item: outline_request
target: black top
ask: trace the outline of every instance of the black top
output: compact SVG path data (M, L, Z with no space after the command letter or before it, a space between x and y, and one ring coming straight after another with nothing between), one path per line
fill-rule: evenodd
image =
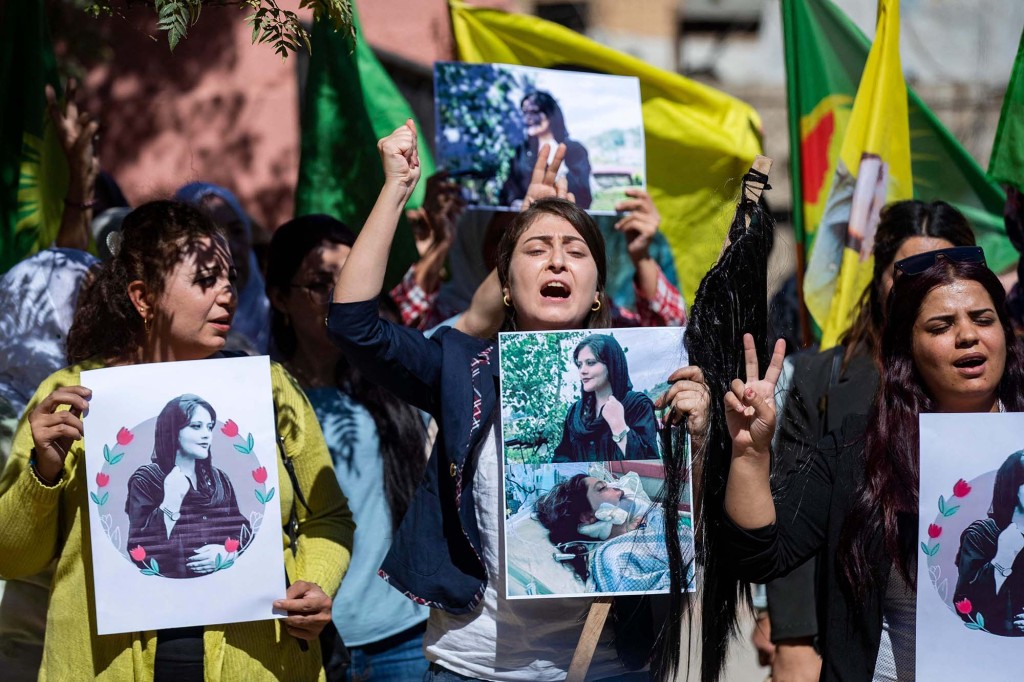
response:
M588 209L592 202L592 194L590 186L591 166L586 148L580 143L568 138L564 140L566 151L563 162L568 172L566 178L569 192L573 193L577 205L583 209ZM529 138L518 147L512 161L508 177L500 192L501 205L507 206L516 200L522 200L526 194L537 158L538 146L536 140Z
M129 519L128 550L141 546L145 549L145 559L136 565L152 568L152 560L156 560L159 574L171 578L197 577L186 565L187 559L199 548L209 544L223 545L228 539L241 540L243 531L247 534L251 531L249 522L240 513L230 479L219 469L212 467L212 480L207 493L191 488L182 502L180 515L169 536L166 531L165 514L160 508L163 498L163 481L166 476L156 463L139 467L129 480L126 509Z
M583 399L576 401L570 408L566 416L562 438L554 453L553 462L578 462L658 459L657 436L658 430L652 401L645 394L629 390L621 400L624 410L624 417L629 430L626 439L626 450L624 454L613 440L611 430L607 422L599 412L588 420L584 415Z
M1019 553L1011 566L1003 566L1012 570L996 593L995 584L995 569L991 562L995 555L1001 530L992 518L974 521L962 534L960 548L956 560L959 576L954 597L954 603L969 599L972 608L968 615L957 612L966 622L980 613L984 616L984 627L990 633L1006 636L1024 636L1023 632L1013 625L1013 621L1018 614L1024 613L1024 552Z
M845 348L839 346L822 352L811 350L794 354L789 360L793 367L792 378L781 415L774 445L773 488L779 491L785 486L787 473L792 471L799 456L815 450L817 443L829 433L840 428L848 416L868 413L878 385L879 376L876 365L866 353L855 354L844 369L842 364ZM771 620L771 640L776 643L790 639L817 636L818 628L815 588L817 562L812 558L791 573L767 584L768 608Z
M816 451L800 457L783 496L776 500L777 523L760 529L744 530L724 519L722 548L730 561L734 562L741 578L753 582L766 582L789 572L813 555L818 556L818 592L823 598L818 600L819 639L823 656L822 681L868 682L872 680L881 637L885 587L893 564L879 535L870 541L866 551L874 570L872 583L865 599L852 598L841 581L838 548L842 529L864 477L864 434L868 420L859 416L846 419L840 431L829 435L820 442ZM900 515L898 520L901 542L908 537L916 540L917 515Z

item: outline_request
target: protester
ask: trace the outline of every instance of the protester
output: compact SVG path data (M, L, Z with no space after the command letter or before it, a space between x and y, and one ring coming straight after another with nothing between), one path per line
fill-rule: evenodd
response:
M346 568L354 528L345 501L330 472L330 460L311 407L278 364L271 369L279 437L294 466L295 478L308 505L296 505L298 532L295 545L282 533L282 555L291 584L275 606L289 613L284 619L98 637L95 633L91 556L88 547L82 414L88 409L89 389L78 385L80 371L108 366L207 358L221 351L236 305L231 257L223 234L205 214L184 204L160 201L140 206L125 221L118 255L101 269L80 302L68 340L69 367L43 380L19 425L9 461L0 481L0 575L9 578L35 574L56 558L40 678L125 680L130 679L183 680L324 679L316 636L330 618L331 599ZM289 477L282 477L277 492L286 519L297 495Z
M798 460L785 491L775 502L769 483L771 441L777 419L773 393L782 368L783 349L779 343L763 380L759 376L753 338L745 337L746 383L736 379L724 401L734 450L725 495L725 548L743 579L761 582L785 573L815 554L819 555L822 679L865 680L914 679L916 540L918 504L918 416L924 412L969 412L1020 411L1024 405L1024 354L1015 340L1006 309L1004 290L976 247L960 247L925 253L897 262L886 324L880 341L881 385L868 417L847 417L843 426Z
M909 200L890 204L882 210L872 250L874 261L872 281L865 287L857 317L837 347L819 353L813 350L796 354L787 359L787 376L785 398L775 442L774 487L780 491L786 484L786 476L799 457L810 451L827 434L840 428L847 416L868 413L877 389L880 365L879 346L885 319L885 302L892 286L894 262L920 253L948 247L973 245L975 241L970 225L961 213L947 203ZM776 646L771 666L778 676L796 682L818 680L821 663L812 641L818 631L815 591L816 562L812 559L789 575L766 586L772 639Z
M235 195L226 188L208 183L192 182L178 189L173 198L206 209L226 234L233 261L238 271L238 303L232 333L228 348L262 355L267 352L270 332L269 327L269 302L266 297L265 286L257 258L254 252L254 232L252 220L244 211Z
M428 666L422 650L427 608L410 601L379 578L376 572L391 543L392 532L404 516L427 461L427 437L421 414L386 390L366 380L328 338L324 320L335 279L348 258L355 236L344 224L326 215L299 216L275 230L271 244L267 275L267 292L272 304L273 345L287 369L297 378L316 412L333 459L335 475L350 504L356 524L355 545L347 576L333 603L333 620L352 659L344 671L344 648L335 640L327 671L329 679L392 681L421 680Z
M390 292L401 309L404 324L424 330L428 330L465 311L473 294L454 294L451 290L495 286L497 282L493 269L496 261L496 248L501 234L509 228L514 213L491 213L485 227L463 218L464 205L455 193L456 186L437 175L428 180L424 207L413 214L418 225L425 225L415 230L416 240L421 257ZM632 188L625 190L629 198L617 204L616 209L626 214L610 225L605 216L594 216L608 247L614 245L617 251L606 250L608 290L616 293L609 295L614 327L655 326L683 326L686 322L685 302L675 283L674 262L667 242L659 230L660 217L649 195L643 189ZM447 286L441 285L441 276L448 250L452 248L453 278ZM474 265L482 259L486 267L471 283L466 281ZM478 232L484 236L477 245L466 232ZM481 252L475 259L463 252L468 248ZM635 307L635 311L625 307L621 303ZM538 157L538 165L547 159ZM487 281L488 270L492 280Z
M500 486L495 341L468 337L453 329L441 329L428 339L416 331L388 323L378 316L376 299L381 291L388 254L401 211L419 177L415 129L411 121L379 143L387 181L338 279L328 321L331 337L372 378L438 419L439 433L426 474L381 569L393 587L421 603L432 606L425 642L431 680L472 679L509 680L559 679L564 676L582 629L582 618L590 604L585 600L506 601L505 579L498 565L498 526L502 519ZM525 211L519 214L499 245L498 274L507 304L506 327L513 323L521 330L600 328L609 325L603 245L598 231L584 211L560 198L533 200L528 193ZM593 678L625 675L626 671L609 644L610 632L605 632L590 667ZM707 410L700 388L688 384L666 400L685 412ZM566 287L556 303L547 299L548 286L556 279ZM557 166L543 172L538 184L554 187ZM566 195L564 180L556 193Z

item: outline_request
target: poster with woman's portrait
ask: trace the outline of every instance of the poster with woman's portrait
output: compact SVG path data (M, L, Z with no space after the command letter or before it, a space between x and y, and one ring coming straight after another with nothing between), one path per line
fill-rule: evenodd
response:
M667 475L663 448L670 431L655 403L669 387L668 376L687 364L681 327L586 331L503 333L499 335L504 508L505 592L509 599L668 592L671 575L667 539L671 532L664 505ZM693 588L693 546L688 449L684 442L682 486L675 528L689 590Z
M983 665L985 679L1008 680L1020 678L1018 655L1024 642L1024 413L994 413L990 414L921 414L921 451L918 543L916 547L917 570L916 657L917 679L967 679Z
M461 186L468 205L499 210L520 210L540 148L547 142L552 158L558 143L567 145L560 173L579 206L595 214L615 214L614 205L625 198L624 189L646 185L645 146L639 80L631 77L507 65L436 62L434 75L437 165Z
M271 602L284 596L285 580L282 550L275 420L268 358L262 356L134 365L82 372L81 382L93 391L85 421L86 482L98 635L266 619L285 615L274 611Z

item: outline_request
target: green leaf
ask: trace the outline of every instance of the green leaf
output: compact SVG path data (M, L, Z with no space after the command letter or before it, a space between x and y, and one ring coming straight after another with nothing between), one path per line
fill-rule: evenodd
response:
M95 493L91 492L90 491L90 496L93 502L97 504L97 505L101 505L101 504L98 497Z
M220 566L220 570L224 570L233 566L234 561L233 560L229 560L225 562Z
M946 509L943 513L944 517L948 517L954 515L960 508L960 506L951 507Z
M105 444L104 443L103 450L103 455L105 460L109 463L110 463L111 459L111 455L109 447Z
M144 569L140 569L140 572L144 575L150 576L155 575L157 573L147 568Z
M983 628L975 623L965 622L965 625L968 629L973 630L980 630Z
M120 453L115 455L111 458L110 463L111 465L115 465L121 461L124 457L124 453Z
M220 554L218 553L216 556L215 561L214 570L219 570L221 567L222 559Z
M244 454L250 454L250 450L243 445L238 444L234 444L234 447L239 453Z
M978 612L976 617L976 621L979 627L980 628L984 628L985 624L984 618L982 614L983 613Z
M938 506L940 513L945 513L945 502L944 498L941 494L938 501Z
M108 492L104 492L104 494L100 498L97 504L101 506L105 504L109 497L109 493Z
M264 503L269 502L274 496L275 490L274 488L270 488L264 499Z
M247 439L247 447L250 452L254 449L254 442L253 435L249 432Z
M155 558L151 558L150 565L151 569L155 572L153 573L159 573L159 566L157 561Z
M256 497L261 504L265 504L266 502L260 490L255 488L254 492Z

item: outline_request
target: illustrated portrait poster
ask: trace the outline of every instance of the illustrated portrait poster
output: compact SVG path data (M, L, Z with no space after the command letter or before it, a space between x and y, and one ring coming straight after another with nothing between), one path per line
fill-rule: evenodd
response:
M921 414L920 511L917 550L917 679L969 679L983 669L985 680L1008 680L1020 678L1018 656L1024 643L1024 550L1024 462L1024 413L989 414Z
M265 356L146 364L82 372L81 383L93 391L84 423L89 520L98 635L267 619L286 615L273 609L272 602L285 594L275 423L269 361Z
M541 143L552 140L568 148L559 174L565 177L578 205L594 214L615 214L614 205L625 198L624 188L646 186L645 140L638 78L500 64L474 64L454 62L436 62L434 76L437 163L461 188L468 205L495 210L518 210L527 188Z
M501 401L504 572L506 597L512 599L654 593L668 592L670 577L663 498L666 479L661 440L669 426L662 425L663 410L655 409L655 402L669 387L668 376L687 364L682 328L639 328L554 332L516 332L499 334ZM679 507L678 535L691 591L694 587L690 471L688 441L684 488Z

